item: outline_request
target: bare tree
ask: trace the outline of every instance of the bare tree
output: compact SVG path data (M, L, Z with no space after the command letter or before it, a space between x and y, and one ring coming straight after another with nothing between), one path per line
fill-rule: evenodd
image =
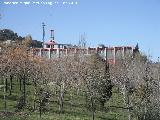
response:
M91 109L92 113L92 119L94 120L95 118L95 113L97 106L96 104L100 102L102 107L104 107L104 103L111 97L112 93L112 85L110 79L109 81L110 75L109 77L109 72L106 72L110 69L108 67L107 69L106 63L102 61L102 59L96 54L88 57L87 56L85 62L82 62L81 64L81 68L79 74L79 79L81 79L83 81L81 85L83 86L83 89L85 89L87 101L90 109Z

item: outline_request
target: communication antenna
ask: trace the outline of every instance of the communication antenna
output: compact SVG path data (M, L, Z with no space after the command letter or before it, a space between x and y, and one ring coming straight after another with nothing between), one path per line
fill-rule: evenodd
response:
M50 30L51 32L51 39L54 40L54 30Z
M42 37L43 43L43 49L44 47L44 42L45 32L45 28L43 27L47 26L43 23L45 22L42 23L43 33L43 39Z

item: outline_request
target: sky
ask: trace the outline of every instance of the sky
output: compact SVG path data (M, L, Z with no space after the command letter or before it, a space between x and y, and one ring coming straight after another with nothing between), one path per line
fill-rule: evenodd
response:
M50 30L53 29L55 30L55 39L57 43L61 43L78 44L79 39L81 34L86 34L87 45L95 47L99 44L104 44L107 46L135 46L138 42L141 52L152 58L155 62L160 56L159 52L160 50L160 0L35 0L35 2L50 2L55 3L51 5L42 3L38 4L33 4L34 0L5 0L1 0L0 5L0 12L1 16L0 23L0 30L5 28L10 29L22 36L25 36L29 34L33 37L32 38L37 40L42 41L42 21L46 24L45 28L46 34L45 39L46 43L50 38ZM30 2L30 4L26 5L22 3L14 4L6 4L6 2ZM64 4L62 3L67 2Z

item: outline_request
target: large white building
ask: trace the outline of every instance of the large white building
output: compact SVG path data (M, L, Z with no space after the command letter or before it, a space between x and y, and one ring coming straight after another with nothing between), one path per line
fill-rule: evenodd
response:
M78 53L83 52L84 55L90 55L94 53L98 53L103 59L108 61L110 63L115 64L116 61L123 58L126 55L132 55L133 53L134 47L128 46L109 47L103 47L89 48L91 47L81 49L75 46L73 46L69 44L59 44L54 41L55 40L50 40L49 42L45 43L45 47L43 48L37 48L33 49L34 53L34 55L37 55L41 57L50 58L48 59L60 58L67 55L72 55Z

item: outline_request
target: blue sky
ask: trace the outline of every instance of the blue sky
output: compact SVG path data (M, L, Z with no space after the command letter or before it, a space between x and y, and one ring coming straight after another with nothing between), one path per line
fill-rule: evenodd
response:
M37 5L33 4L27 5L22 4L14 5L6 5L2 2L11 1L9 2L32 1L30 0L2 0L0 6L0 10L2 17L0 20L0 29L7 28L11 29L19 34L17 35L26 36L27 34L31 34L33 38L42 41L42 22L45 22L46 26L45 28L46 32L46 42L50 36L50 29L55 29L55 38L58 43L68 43L77 44L79 39L80 34L86 33L87 42L89 46L95 46L98 44L104 44L107 46L129 45L133 46L138 43L141 51L147 55L151 55L153 60L157 60L158 57L160 57L159 50L160 52L160 0L63 0L43 0L45 3L46 1L59 2L59 4L49 5ZM61 3L66 1L69 2L74 2L73 5L66 4L64 5ZM42 0L38 0L41 2ZM77 4L74 3L77 2Z

